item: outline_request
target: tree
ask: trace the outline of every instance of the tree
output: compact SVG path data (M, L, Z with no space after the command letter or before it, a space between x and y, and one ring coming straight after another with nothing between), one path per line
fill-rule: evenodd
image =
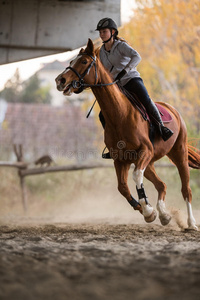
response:
M16 71L13 77L7 81L3 90L0 94L2 98L9 102L13 102L34 103L51 103L50 86L46 85L47 86L42 86L37 74L36 72L34 75L24 82L20 79L19 69L16 69Z
M194 129L196 132L200 132L200 123L199 119L200 109L200 34L199 26L200 14L200 0L136 0L138 7L135 11L133 19L122 29L121 33L142 56L142 61L139 65L138 68L144 80L151 97L156 101L165 101L173 105L179 110L190 127Z
M9 102L20 102L20 98L22 87L22 83L19 72L18 68L17 68L12 78L9 79L6 83L4 88L1 92L0 94L2 98Z
M38 77L37 73L36 73L26 81L24 82L21 97L21 102L28 103L50 103L51 99L50 91L50 87L48 86L41 86L41 83Z

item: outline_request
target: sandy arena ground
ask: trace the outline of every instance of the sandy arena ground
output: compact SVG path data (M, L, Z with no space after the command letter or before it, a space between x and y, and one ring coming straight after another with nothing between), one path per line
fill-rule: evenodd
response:
M132 299L141 300L155 300L159 299L166 300L187 300L200 299L200 232L190 231L183 231L173 226L162 227L161 225L141 224L61 224L57 223L53 225L22 225L5 225L1 224L0 229L0 300L64 300L68 299L77 300L112 300Z
M21 203L20 192L15 184L11 185L15 190L7 188L8 184L7 179L2 186L2 191L6 188L5 199L1 195L0 202L0 300L133 300L200 300L200 195L195 191L195 185L200 186L196 176L191 178L194 192L193 203L193 211L199 231L185 231L187 224L187 210L180 191L180 182L174 169L165 171L170 172L169 176L160 171L161 178L165 178L168 189L166 200L167 211L173 216L170 224L164 227L160 224L159 217L151 224L145 223L143 216L131 208L117 190L117 180L113 170L108 169L75 173L74 178L71 173L41 177L27 178L28 194L28 211L24 214ZM151 204L156 209L157 192L145 181L146 190ZM130 186L135 194L135 189L130 175ZM8 178L15 178L12 174L8 173Z

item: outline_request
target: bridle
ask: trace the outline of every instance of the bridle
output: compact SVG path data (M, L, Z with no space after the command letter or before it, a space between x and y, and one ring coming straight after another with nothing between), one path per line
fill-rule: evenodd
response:
M80 93L85 89L83 88L94 87L100 87L112 85L116 83L117 83L118 80L114 80L116 81L110 83L104 84L101 83L97 84L97 78L98 80L96 61L96 56L94 57L91 55L87 53L84 52L78 55L86 55L93 59L92 60L92 61L85 71L81 74L75 69L74 68L70 66L65 69L65 71L68 70L70 70L75 73L78 78L78 80L74 80L71 82L71 86L75 89L77 89L79 90L74 93ZM90 71L93 66L95 67L95 84L89 84L85 83L84 78Z
M114 82L102 84L102 83L97 84L97 78L98 80L96 61L96 56L94 57L91 55L87 53L83 52L78 55L86 55L93 59L92 60L92 61L85 71L81 74L75 69L74 68L70 66L66 68L64 72L67 70L70 70L75 73L79 80L72 80L71 85L74 89L78 89L79 90L73 93L79 94L85 89L83 88L92 87L99 87L110 86L115 84L120 80L115 80ZM122 93L127 97L132 104L132 105L136 106L145 120L147 120L146 112L144 112L140 102L138 101L127 91L118 83L119 84L117 84ZM84 78L90 71L93 66L95 67L95 84L88 84L84 82ZM87 118L88 118L97 100L95 100L88 114L87 113Z

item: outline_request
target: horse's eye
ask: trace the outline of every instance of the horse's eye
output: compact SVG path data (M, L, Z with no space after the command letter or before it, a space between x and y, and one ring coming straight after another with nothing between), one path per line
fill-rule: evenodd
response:
M82 63L83 64L87 64L87 60L83 60Z

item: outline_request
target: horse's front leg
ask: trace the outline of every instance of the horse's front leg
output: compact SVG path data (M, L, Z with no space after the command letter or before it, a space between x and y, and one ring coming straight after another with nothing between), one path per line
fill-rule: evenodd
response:
M115 162L114 160L114 164L117 176L118 182L118 189L121 194L126 198L129 203L134 209L135 210L139 210L142 214L142 208L139 202L133 198L130 192L129 188L127 184L128 176L128 172L130 168L130 164L125 163L116 160Z
M150 204L149 205L148 199L145 193L143 182L143 179L144 169L137 169L133 171L133 178L136 184L137 194L138 192L139 204L141 205L142 209L142 213L146 222L153 222L156 218L157 213L156 212Z

